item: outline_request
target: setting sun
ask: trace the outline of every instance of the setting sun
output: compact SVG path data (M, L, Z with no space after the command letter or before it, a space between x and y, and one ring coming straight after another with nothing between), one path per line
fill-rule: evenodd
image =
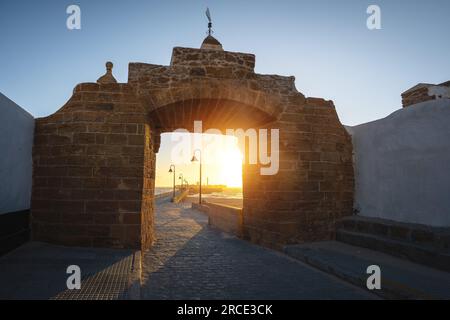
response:
M195 134L187 133L169 133L162 135L161 147L157 156L156 182L155 183L156 187L168 187L172 185L173 181L173 176L168 173L168 163L176 166L177 179L175 183L180 184L179 174L183 174L184 179L190 184L197 184L199 180L199 166L198 162L190 162L193 155L193 150L197 149L201 149L202 153L202 173L203 175L202 184L219 185L225 185L229 187L242 187L242 155L235 137L222 135L206 135L196 136L202 141L200 145L195 146Z
M242 187L242 154L237 146L230 146L219 153L220 158L219 166L220 164L219 172L221 181L222 179L228 187Z

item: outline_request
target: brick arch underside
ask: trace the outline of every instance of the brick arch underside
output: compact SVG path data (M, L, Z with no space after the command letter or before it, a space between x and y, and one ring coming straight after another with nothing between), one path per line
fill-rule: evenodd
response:
M224 134L227 129L238 129L259 128L269 123L276 121L274 117L255 107L235 101L222 99L190 99L169 104L152 110L149 114L150 122L155 130L162 132L169 132L178 129L185 129L191 132L194 128L194 121L201 121L203 130L214 129L221 130Z
M252 125L280 130L280 170L273 176L260 176L258 165L245 165L244 170L244 238L266 246L278 248L284 244L333 238L333 225L337 218L352 214L353 186L352 148L350 138L341 124L332 103L321 99L304 98L301 94L288 92L283 97L251 89L243 82L234 86L215 81L209 88L204 81L200 86L149 90L136 84L81 84L76 87L73 95L64 107L49 117L37 119L33 152L32 229L33 239L66 245L126 248L149 248L155 239L153 228L153 199L155 176L155 152L160 130L170 130L193 120L206 120L209 126L223 125L237 127L241 118L253 119ZM202 113L202 109L208 110L206 119L195 119L195 109ZM183 112L175 112L181 107Z
M204 129L211 128L254 128L280 129L280 151L279 155L280 167L278 173L272 176L264 176L260 174L260 166L245 164L243 170L244 212L243 232L246 239L265 246L279 248L284 244L333 239L335 221L352 213L353 197L353 183L352 146L350 137L340 122L332 102L317 98L306 98L291 88L287 90L272 84L268 86L252 81L220 81L210 80L189 82L189 86L175 84L173 88L166 88L153 91L153 95L147 95L146 88L140 91L141 100L148 110L162 132L178 128L191 129L193 120L204 120Z

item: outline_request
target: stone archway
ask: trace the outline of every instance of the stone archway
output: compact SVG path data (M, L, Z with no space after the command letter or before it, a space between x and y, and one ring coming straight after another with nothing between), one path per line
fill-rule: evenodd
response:
M276 248L289 243L330 239L333 235L333 225L337 218L352 214L353 184L352 149L351 140L338 118L332 102L316 98L306 98L296 90L293 77L255 74L254 70L255 60L254 55L211 49L174 48L170 67L138 63L130 63L128 84L117 84L112 76L110 64L106 75L96 83L82 83L75 88L73 95L64 107L51 116L37 120L33 155L34 163L32 205L32 231L34 239L69 245L146 248L153 243L153 199L155 172L155 154L158 150L160 133L182 127L189 130L195 120L203 120L205 127L222 129L246 126L280 130L280 167L277 175L265 176L259 175L259 165L245 165L244 170L244 235L249 241Z

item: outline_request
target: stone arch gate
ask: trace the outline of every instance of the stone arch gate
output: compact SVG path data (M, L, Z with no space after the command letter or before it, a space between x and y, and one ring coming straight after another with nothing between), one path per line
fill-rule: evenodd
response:
M203 120L203 128L278 128L280 132L279 172L275 175L260 176L259 165L244 165L243 179L244 209L244 237L253 242L276 248L285 244L328 239L333 237L333 225L337 218L352 214L353 184L352 149L351 139L339 120L332 102L316 98L306 98L295 89L294 78L274 75L263 75L254 73L255 55L223 51L219 48L196 49L175 47L170 66L130 63L128 83L116 83L111 71L113 64L107 64L107 73L95 83L82 83L76 86L72 96L64 106L54 114L36 121L33 161L32 221L32 239L66 245L129 248L149 248L155 239L153 228L153 200L155 177L155 156L159 148L160 134L178 128L192 129L193 120Z

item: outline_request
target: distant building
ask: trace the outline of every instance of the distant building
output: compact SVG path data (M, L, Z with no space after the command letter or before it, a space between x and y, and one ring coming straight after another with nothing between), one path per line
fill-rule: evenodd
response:
M403 107L407 107L418 103L427 101L431 100L444 99L450 99L450 81L448 81L437 85L425 83L420 83L413 87L402 93L402 103Z

